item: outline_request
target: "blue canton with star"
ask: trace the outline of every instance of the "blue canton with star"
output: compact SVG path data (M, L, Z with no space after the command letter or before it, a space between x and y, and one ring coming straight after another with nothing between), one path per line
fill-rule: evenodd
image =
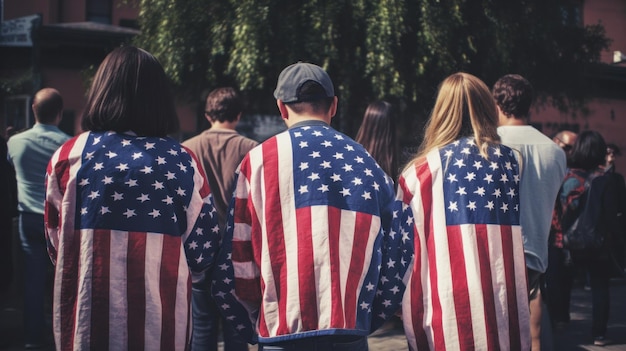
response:
M491 145L488 149L488 159L483 158L474 142L473 138L464 138L439 149L443 172L443 188L446 211L446 225L473 224L490 224L519 225L519 167L512 150L504 145Z
M90 133L82 157L82 165L77 174L78 202L76 212L76 227L81 228L89 228L161 233L184 233L188 225L186 214L194 188L192 158L175 140L168 138L149 138L113 133ZM199 226L196 230L201 231L206 230Z

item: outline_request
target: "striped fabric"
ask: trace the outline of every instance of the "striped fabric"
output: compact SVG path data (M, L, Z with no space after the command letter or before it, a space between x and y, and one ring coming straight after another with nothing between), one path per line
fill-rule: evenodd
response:
M258 332L260 342L265 343L297 338L336 334L367 335L398 309L404 287L401 278L410 258L402 259L404 239L390 230L394 198L392 182L360 145L326 125L306 125L292 128L268 140L250 152L242 162L232 205L230 217L214 278L214 296L223 313L244 336L253 341Z
M401 230L414 234L415 255L410 272L406 277L407 289L403 301L403 322L411 350L530 350L529 317L525 263L519 216L518 166L510 148L498 144L489 148L489 159L482 158L472 139L465 138L440 149L432 151L400 176L397 198L404 204L400 218Z
M45 215L48 250L55 266L53 327L57 348L61 350L183 350L189 347L190 328L191 271L201 273L212 263L218 246L219 233L210 190L194 156L172 138L146 138L114 133L92 133L86 132L72 139L59 148L50 161L47 173Z

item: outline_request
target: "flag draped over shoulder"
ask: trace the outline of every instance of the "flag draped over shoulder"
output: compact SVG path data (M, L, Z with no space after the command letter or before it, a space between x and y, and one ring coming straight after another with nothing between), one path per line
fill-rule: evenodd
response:
M159 349L163 350L186 349L190 334L190 271L201 273L213 263L219 240L219 229L210 191L204 176L193 155L172 138L147 138L124 134L86 132L72 139L59 148L50 161L47 172L45 218L49 253L55 265L54 302L54 331L57 348L65 350L102 349L123 350Z
M398 310L404 288L401 278L407 268L412 248L406 239L390 230L394 201L393 183L360 144L324 124L297 126L270 139L251 151L241 164L224 240L213 278L213 292L218 306L241 334L252 340L258 332L260 342L270 342L321 335L367 335Z
M416 162L414 166L404 171L400 178L397 198L403 203L403 210L400 217L401 231L411 233L414 237L415 256L407 280L407 289L403 302L403 319L410 348L414 350L530 350L529 311L523 244L519 222L519 169L512 150L502 145L490 145L488 159L482 158L472 138L464 138L449 145L432 151Z

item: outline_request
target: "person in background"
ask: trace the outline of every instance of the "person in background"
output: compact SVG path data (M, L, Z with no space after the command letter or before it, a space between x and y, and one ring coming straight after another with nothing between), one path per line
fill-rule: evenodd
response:
M45 209L46 233L49 255L55 265L53 328L57 350L109 349L114 350L187 350L190 342L191 283L213 264L219 242L219 233L211 229L219 226L212 201L211 191L201 167L193 153L168 135L177 131L178 121L168 79L162 67L153 55L133 46L124 46L110 52L98 68L88 93L81 124L84 132L65 143L53 154L47 169Z
M604 171L607 147L603 138L597 131L584 131L578 135L570 154L570 167L562 183L554 209L550 237L551 249L549 267L546 278L550 314L555 323L569 323L569 309L572 280L572 275L565 271L569 257L564 257L564 234L573 222L581 202L581 195L585 192L593 208L601 214L598 220L598 228L604 235L603 247L594 251L585 251L569 250L574 264L588 269L592 294L592 322L591 335L595 346L604 346L611 342L605 337L609 317L610 295L609 285L611 268L610 255L611 240L617 228L617 212L618 214L616 187L611 178ZM586 189L585 182L590 182L590 190Z
M13 246L13 218L19 215L17 208L18 204L16 174L13 167L7 159L8 154L7 145L5 139L0 136L0 219L0 299L6 294L13 280L13 254L12 250ZM4 346L0 343L0 347Z
M616 157L621 155L621 151L617 145L610 142L607 146L607 151L605 171L610 177L613 177L617 188L618 210L618 216L620 232L614 239L612 250L614 260L618 271L616 272L618 276L624 276L626 273L626 186L624 177L621 173L617 172L615 163Z
M571 131L567 130L562 130L556 134L553 138L553 140L557 145L563 149L567 156L570 154L577 137L577 134Z
M497 130L502 143L520 152L522 166L520 188L520 215L529 289L532 349L534 351L551 349L551 345L541 345L542 298L541 293L544 280L543 276L548 266L548 241L552 212L559 188L566 172L566 156L564 151L549 138L533 127L529 125L530 108L533 101L533 87L524 77L515 74L509 74L498 79L491 90L496 103L499 116L499 126Z
M47 165L52 155L70 136L61 131L58 127L63 115L63 100L61 94L54 88L45 88L38 91L34 97L32 107L36 122L32 128L12 136L8 141L8 158L15 168L18 187L19 233L23 256L24 292L24 321L25 349L42 348L45 344L46 326L45 313L46 293L50 291L46 286L50 279L50 263L46 250L46 244L44 232L44 208L45 188L44 183Z
M232 197L236 170L243 157L259 143L237 133L236 128L242 115L243 103L238 93L232 87L223 87L211 91L206 99L205 116L211 125L209 129L182 143L187 147L199 158L208 180L210 186L213 191L215 206L221 230L224 230L228 203ZM210 273L207 273L200 281L194 282L192 293L193 333L192 338L192 350L205 351L217 350L220 323L223 331L224 351L235 351L248 350L248 343L237 334L232 325L223 319L210 293Z
M414 235L414 257L409 263L411 270L405 279L407 287L402 304L404 327L410 350L486 350L491 349L530 350L528 293L520 214L519 167L512 149L501 144L497 131L498 114L495 102L487 86L475 76L465 73L454 73L442 82L418 152L401 173L398 183L397 199L402 203L402 210L396 218L399 228L393 226L395 232Z
M329 126L336 111L338 102L330 76L318 65L300 62L285 68L279 76L274 95L279 111L288 128L250 151L241 162L222 247L213 277L213 294L221 311L240 333L253 343L258 341L260 350L368 350L367 335L385 322L399 307L404 287L401 279L411 254L408 239L390 229L394 213L394 195L393 182L360 144Z
M370 103L366 110L360 127L354 140L362 145L370 154L382 168L395 182L397 178L399 170L398 153L399 149L396 134L396 128L394 110L389 102L380 100Z

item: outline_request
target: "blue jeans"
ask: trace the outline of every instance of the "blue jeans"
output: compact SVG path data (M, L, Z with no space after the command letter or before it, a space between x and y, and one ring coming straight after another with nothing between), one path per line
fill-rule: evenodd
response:
M217 351L218 337L220 329L220 321L222 326L224 345L224 351L248 351L248 345L246 341L242 339L229 322L222 317L210 293L210 282L206 278L204 282L194 283L192 287L192 310L193 328L191 346L191 351Z
M24 335L26 344L44 344L44 331L46 326L44 309L46 298L48 272L51 262L47 252L44 229L44 215L25 212L20 212L19 217L19 232L23 256L24 274L23 278L24 282Z
M322 336L305 338L269 344L259 344L259 351L367 351L368 347L367 336L330 335L328 336Z

